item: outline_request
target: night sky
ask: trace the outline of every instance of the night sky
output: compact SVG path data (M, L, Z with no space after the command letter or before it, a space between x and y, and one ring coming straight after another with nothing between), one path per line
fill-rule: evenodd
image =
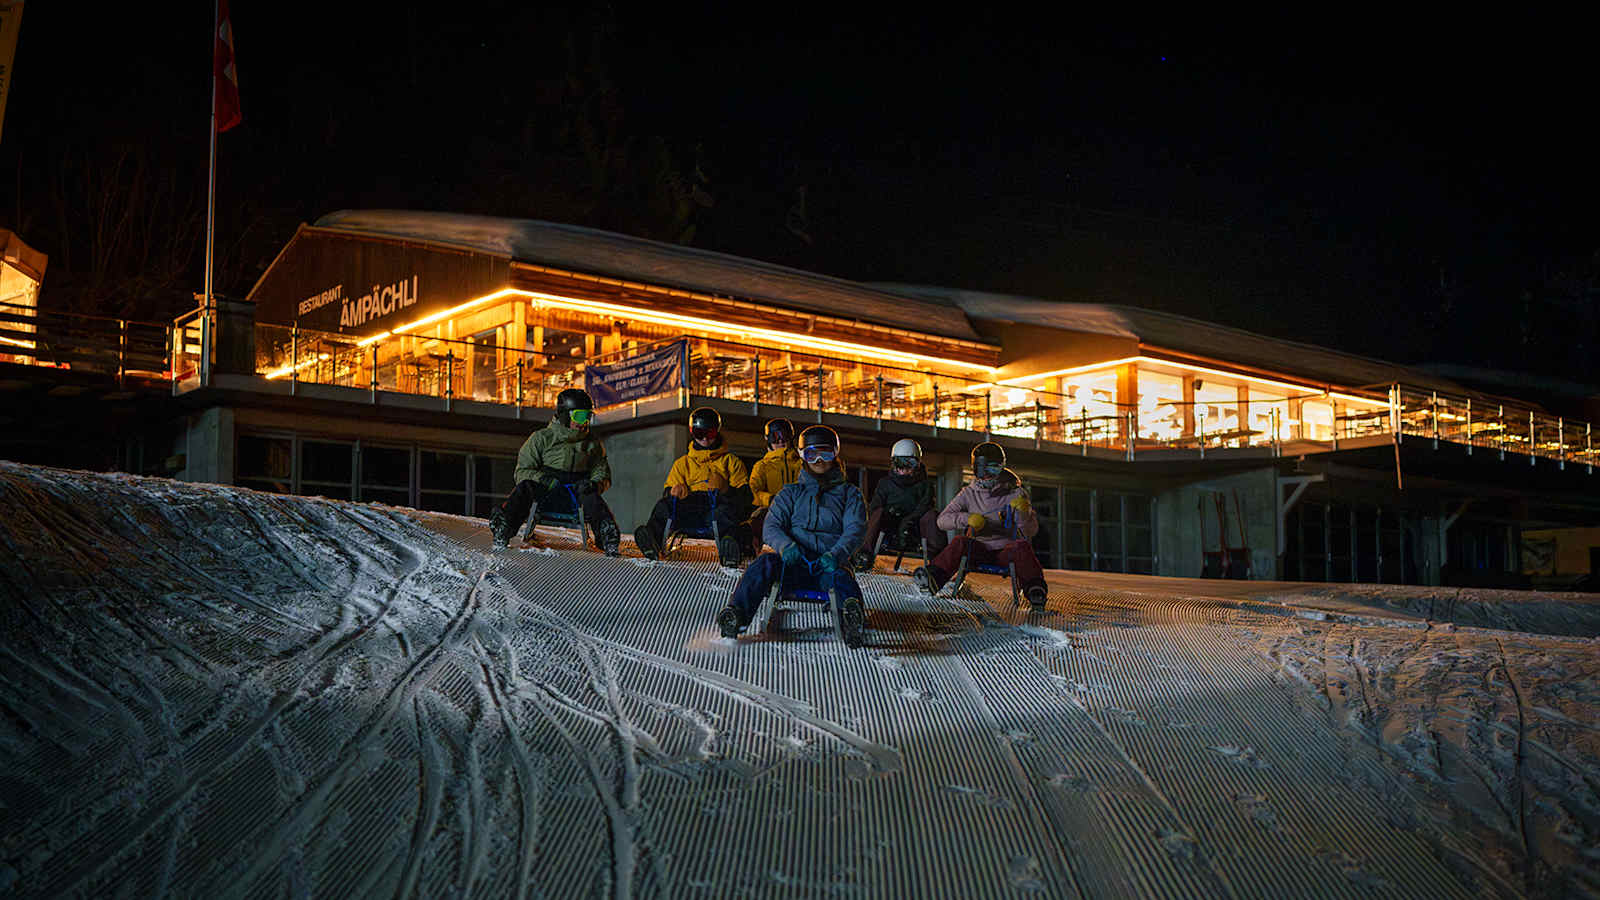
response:
M1152 14L1121 29L1013 15L863 17L855 7L788 6L753 14L678 5L526 10L519 4L304 4L237 1L233 8L244 124L220 137L219 290L242 296L299 222L350 206L436 209L572 221L863 280L940 284L1061 299L1142 305L1397 361L1476 364L1595 381L1600 341L1598 178L1585 138L1595 78L1575 23L1404 24L1354 20L1178 23ZM26 7L0 151L0 221L51 256L45 303L150 318L168 316L200 288L209 62L209 5L181 11L150 3L109 11L38 2Z

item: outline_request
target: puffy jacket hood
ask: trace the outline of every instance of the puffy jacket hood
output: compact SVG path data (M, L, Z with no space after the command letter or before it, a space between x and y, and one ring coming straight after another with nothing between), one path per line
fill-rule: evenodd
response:
M770 506L776 494L786 485L797 481L803 466L797 452L791 448L770 449L751 469L749 477L754 507L760 509Z
M819 477L806 468L796 482L780 491L773 502L763 529L763 542L779 551L791 543L797 543L810 560L831 552L843 560L859 546L865 531L865 506L859 489L847 480L843 464L837 464L827 473Z

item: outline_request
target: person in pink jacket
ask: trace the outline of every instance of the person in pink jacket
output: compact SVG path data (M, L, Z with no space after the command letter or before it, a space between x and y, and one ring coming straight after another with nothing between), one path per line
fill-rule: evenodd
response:
M913 573L914 582L930 593L936 593L957 569L971 545L973 565L1014 565L1023 594L1035 609L1044 607L1048 593L1043 571L1029 540L1040 528L1026 492L1015 474L1005 468L1004 448L993 442L982 442L972 450L973 481L961 490L941 512L936 523L940 529L963 531L933 560Z

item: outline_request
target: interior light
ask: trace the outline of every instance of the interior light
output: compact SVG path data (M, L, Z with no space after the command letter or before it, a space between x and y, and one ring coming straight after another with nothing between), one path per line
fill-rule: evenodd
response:
M704 318L598 301L580 299L516 288L505 288L380 333L361 339L356 345L364 347L390 336L405 333L454 316L471 308L510 297L525 297L542 306L569 309L579 312L702 330L723 335L748 337L768 342L910 364L923 363L987 372L997 371L996 367L898 350L753 326L740 325Z
M331 354L324 352L297 364L284 366L266 373L263 377L268 380L272 380L283 377L291 373L315 364L331 359Z

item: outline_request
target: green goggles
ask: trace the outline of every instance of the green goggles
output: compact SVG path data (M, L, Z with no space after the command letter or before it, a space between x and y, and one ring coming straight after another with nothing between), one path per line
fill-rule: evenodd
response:
M594 411L589 409L574 409L569 412L569 417L572 424L577 425L590 425L594 419Z

